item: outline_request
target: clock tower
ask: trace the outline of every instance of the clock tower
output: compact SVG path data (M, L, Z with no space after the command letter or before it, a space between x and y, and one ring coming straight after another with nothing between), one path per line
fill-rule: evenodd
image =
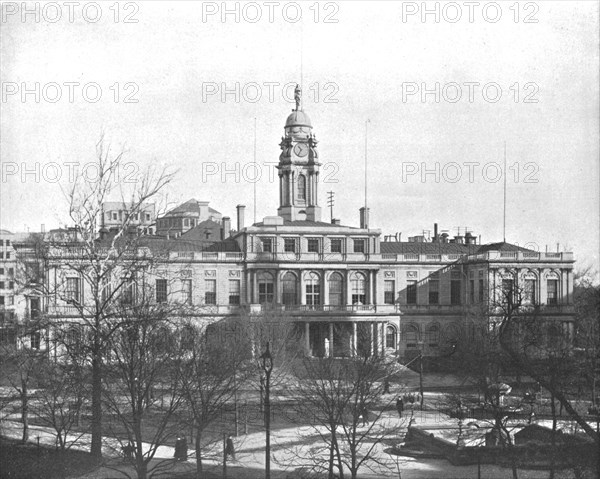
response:
M287 220L295 221L300 220L321 221L321 209L318 203L318 191L319 169L317 146L317 140L312 131L312 126L308 116L301 107L301 90L298 84L295 90L296 107L288 117L285 126L285 135L279 145L282 151L280 155L278 168L279 172L279 185L280 197L278 215Z

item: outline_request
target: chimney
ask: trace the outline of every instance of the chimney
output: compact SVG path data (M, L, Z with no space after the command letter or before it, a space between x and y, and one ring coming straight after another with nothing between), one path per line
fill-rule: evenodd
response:
M454 242L458 244L463 244L463 236L459 235L455 235L457 236L454 236Z
M244 227L244 221L245 205L238 205L236 206L237 210L237 232L241 231Z
M436 223L434 223L434 235L433 240L434 242L438 242L438 224Z
M439 236L441 236L441 238L440 242L443 243L448 243L448 233L443 233Z
M227 217L227 216L222 218L222 239L225 239L229 237L231 233L231 221L230 217Z
M363 229L368 229L369 221L369 208L361 207L359 211L360 213L360 228Z

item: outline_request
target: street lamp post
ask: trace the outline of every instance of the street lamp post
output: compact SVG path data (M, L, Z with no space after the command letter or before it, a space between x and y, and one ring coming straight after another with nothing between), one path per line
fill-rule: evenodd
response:
M261 356L261 366L264 373L265 381L265 396L264 400L265 416L266 443L265 460L265 478L270 479L270 413L271 415L270 406L270 379L273 366L273 359L270 350L270 345L268 341L266 345L266 351Z
M420 400L420 410L423 411L424 398L423 375L423 356L424 344L423 340L418 342L419 348L419 378Z

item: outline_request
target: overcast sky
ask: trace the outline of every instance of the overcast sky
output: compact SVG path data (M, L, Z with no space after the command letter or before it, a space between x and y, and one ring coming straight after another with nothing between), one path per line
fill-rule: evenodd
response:
M179 170L167 193L172 205L193 198L210 201L212 207L234 218L236 203L247 204L249 221L253 220L253 168L254 117L257 122L257 220L276 213L279 198L275 170L284 123L293 106L293 83L303 81L303 106L311 119L318 139L322 168L320 196L324 220L330 221L325 192L335 191L334 215L344 224L357 225L364 198L365 122L368 118L368 203L371 210L371 226L387 234L402 232L402 239L433 229L434 221L452 234L466 226L485 242L502 241L503 151L505 141L508 161L506 240L523 245L574 251L581 264L599 263L599 193L598 2L481 2L473 8L463 2L426 2L429 13L423 16L421 2L227 3L230 12L223 17L222 2L179 2L80 3L71 9L62 3L44 4L24 15L20 3L3 3L1 23L1 227L15 231L68 224L67 209L59 185L68 186L73 168L93 179L94 146L103 131L115 149L126 146L128 167L123 178L155 163Z

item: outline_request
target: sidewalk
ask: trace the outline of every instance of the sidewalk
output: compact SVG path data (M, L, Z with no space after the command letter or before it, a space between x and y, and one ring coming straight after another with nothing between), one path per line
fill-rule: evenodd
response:
M366 479L383 478L398 478L398 466L400 470L402 479L465 479L477 477L477 468L473 466L454 466L444 460L411 458L392 456L386 452L388 445L379 444L374 447L377 458L388 462L392 469L382 469L375 473L365 470L359 476ZM271 467L273 479L286 479L292 470L303 465L298 456L309 456L318 446L319 433L325 432L322 427L303 426L273 431L271 435L272 453ZM227 469L229 478L251 479L264 477L265 451L265 432L258 432L235 438L236 460L229 463ZM104 448L104 453L110 462L109 467L103 467L78 479L104 479L127 476L115 472L114 467L118 467L131 476L135 477L132 467L125 464L119 456L121 446L116 439L106 438ZM177 462L173 460L174 450L173 446L160 446L151 465L155 466L160 463L168 464L169 470L163 477L193 477L196 465L193 455L193 448L190 444L190 459L186 462ZM445 427L455 425L455 420L433 411L415 411L413 424L417 426ZM203 453L203 465L206 472L215 474L215 477L222 477L222 458L220 448L217 446ZM35 443L40 437L40 444L54 446L54 436L48 428L34 426L30 427L30 440ZM486 465L482 467L482 479L509 479L513 476L509 469ZM2 435L17 439L21 437L21 423L13 421L4 421L2 425ZM386 411L381 419L391 426L407 426L411 411L406 409L402 424L396 413ZM519 470L520 479L542 479L547 477L547 471L527 471ZM74 447L85 450L89 449L90 436L85 434ZM391 437L387 444L395 442Z

